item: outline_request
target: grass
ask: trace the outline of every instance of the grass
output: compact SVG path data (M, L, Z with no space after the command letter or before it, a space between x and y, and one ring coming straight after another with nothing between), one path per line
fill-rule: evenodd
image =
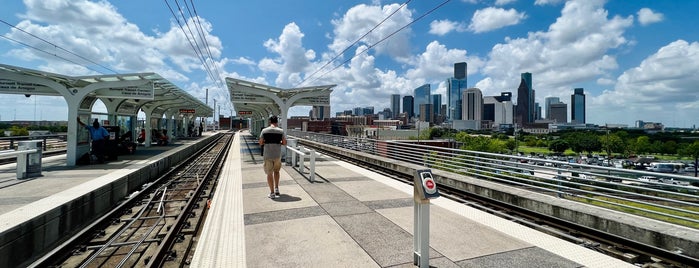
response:
M692 222L640 210L638 209L643 209L666 214L689 218L693 218L697 217L694 215L669 209L659 207L652 205L606 197L599 196L595 196L594 199L570 198L578 201L623 212L649 218L693 228L699 229L699 223ZM685 206L681 206L677 208L699 212L699 207ZM629 206L634 208L621 207L616 204ZM597 200L603 200L614 204L610 204Z

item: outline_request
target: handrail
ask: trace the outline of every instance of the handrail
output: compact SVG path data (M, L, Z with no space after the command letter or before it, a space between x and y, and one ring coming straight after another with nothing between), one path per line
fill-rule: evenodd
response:
M304 140L308 140L339 147L348 150L358 151L423 166L435 170L441 170L469 176L479 179L516 186L570 200L625 211L630 211L639 216L673 222L699 229L699 179L687 175L671 173L662 173L583 164L548 159L472 151L416 144L410 142L379 140L289 130L288 135ZM652 176L657 180L640 180L644 176Z
M0 152L0 159L7 158L9 158L24 154L35 153L39 150L35 149L30 149L28 150L20 150L5 152Z
M314 150L306 148L302 146L295 148L290 146L286 146L286 149L293 152L292 159L291 163L292 167L296 167L297 161L296 155L298 155L299 163L299 173L304 174L305 169L304 164L304 159L307 155L309 158L310 165L309 170L309 182L315 182L315 163L316 153Z

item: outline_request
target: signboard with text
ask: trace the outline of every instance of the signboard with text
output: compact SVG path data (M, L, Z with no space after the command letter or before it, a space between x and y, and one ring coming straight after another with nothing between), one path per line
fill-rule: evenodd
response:
M195 109L179 109L179 113L184 114L194 114L196 112Z
M101 97L115 98L130 99L145 99L150 100L154 99L154 88L152 83L148 83L140 86L131 86L123 87L107 88L101 89L96 91L96 94Z
M252 111L238 111L237 114L240 115L252 115Z
M59 95L56 91L48 87L42 85L31 83L20 82L12 80L0 79L0 93L11 94L40 94Z

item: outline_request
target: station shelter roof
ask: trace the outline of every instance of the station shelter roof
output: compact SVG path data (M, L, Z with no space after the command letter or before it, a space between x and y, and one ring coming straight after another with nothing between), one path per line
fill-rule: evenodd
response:
M336 85L313 86L288 89L284 89L276 87L233 78L226 78L226 82L230 92L231 101L238 116L247 117L255 119L263 119L270 115L286 115L287 109L293 106L329 106L329 97L332 90Z
M79 108L83 110L89 110L97 99L116 101L116 113L120 115L136 115L141 108L148 108L152 115L161 115L170 109L182 109L180 111L198 116L207 116L212 114L213 109L159 75L155 73L140 73L105 75L70 76L23 68L15 66L0 64L0 94L15 94L55 96L84 95Z

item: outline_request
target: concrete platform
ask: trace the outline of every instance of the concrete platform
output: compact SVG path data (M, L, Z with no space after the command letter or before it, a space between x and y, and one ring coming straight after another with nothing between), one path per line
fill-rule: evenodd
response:
M134 155L120 155L117 160L102 164L66 167L65 155L54 156L42 159L42 177L16 180L15 164L0 165L0 267L18 267L25 266L42 254L55 247L78 230L102 215L133 192L140 190L142 185L159 177L172 167L204 146L216 134L210 132L197 139L179 140L169 146L139 147Z
M248 148L256 148L256 141L247 133L238 133L236 137L223 172L190 267L413 267L413 187L327 156L316 160L316 179L322 182L310 183L306 178L309 174L300 174L289 166L283 166L280 186L281 198L269 199L265 176L258 151ZM444 198L432 200L430 227L430 265L434 267L635 267L630 264Z

